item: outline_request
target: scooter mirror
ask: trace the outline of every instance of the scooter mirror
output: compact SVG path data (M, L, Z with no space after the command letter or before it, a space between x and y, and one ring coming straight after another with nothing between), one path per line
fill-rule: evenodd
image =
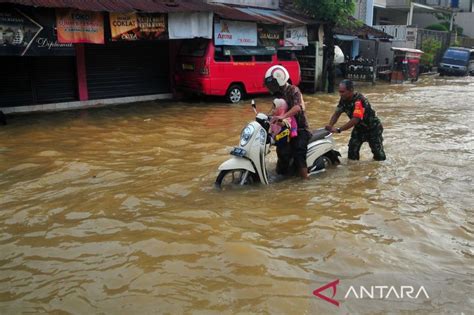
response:
M257 114L256 106L255 101L253 98L251 101L251 105L255 113Z

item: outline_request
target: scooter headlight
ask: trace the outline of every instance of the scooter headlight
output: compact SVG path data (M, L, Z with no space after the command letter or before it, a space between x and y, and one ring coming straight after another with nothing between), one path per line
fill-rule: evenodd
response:
M242 131L240 139L240 146L243 147L248 143L253 134L255 130L255 128L251 125L247 125Z

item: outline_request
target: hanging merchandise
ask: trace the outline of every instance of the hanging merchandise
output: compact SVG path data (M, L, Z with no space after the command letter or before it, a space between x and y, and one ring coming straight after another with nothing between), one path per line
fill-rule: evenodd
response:
M233 21L221 20L214 24L214 39L215 45L228 45L251 46L257 46L257 24L252 22L241 22Z
M165 14L159 13L110 13L110 19L109 17L112 41L124 41L147 40L167 39L166 17Z
M169 39L178 39L205 38L212 39L212 30L213 12L177 12L175 13L169 13L168 16Z
M27 8L21 10L12 8L5 8L0 11L0 55L40 56L59 55L74 55L75 51L71 44L61 44L57 42L54 30L55 21L54 10L37 8L34 10Z
M60 43L83 43L104 44L104 22L102 12L83 11L72 9L56 9L57 38Z
M308 36L307 27L305 26L301 26L297 27L286 27L285 30L285 40L284 45L288 47L308 46Z

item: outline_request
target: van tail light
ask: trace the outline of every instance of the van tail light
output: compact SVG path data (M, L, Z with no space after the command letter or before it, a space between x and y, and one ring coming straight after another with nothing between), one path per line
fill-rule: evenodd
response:
M206 76L210 75L209 74L209 67L205 65L203 65L200 70L200 74Z
M200 75L207 76L209 75L209 65L207 58L206 59L206 60L202 62L202 63L199 70Z

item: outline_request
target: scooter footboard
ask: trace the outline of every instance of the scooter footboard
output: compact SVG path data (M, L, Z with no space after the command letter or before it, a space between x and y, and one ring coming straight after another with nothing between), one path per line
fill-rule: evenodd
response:
M226 170L244 169L254 173L256 172L250 160L244 158L238 157L232 157L226 161L221 164L218 168L219 171Z

